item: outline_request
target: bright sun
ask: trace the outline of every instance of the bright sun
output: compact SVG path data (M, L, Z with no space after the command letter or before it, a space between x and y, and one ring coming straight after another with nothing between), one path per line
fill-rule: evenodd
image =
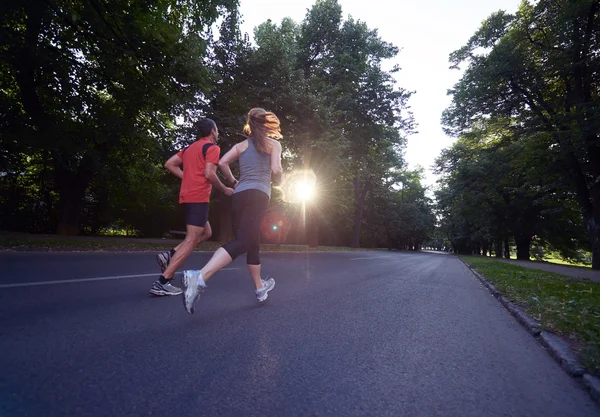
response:
M312 199L314 194L314 188L312 184L306 182L296 183L295 191L298 198L303 201L307 201Z

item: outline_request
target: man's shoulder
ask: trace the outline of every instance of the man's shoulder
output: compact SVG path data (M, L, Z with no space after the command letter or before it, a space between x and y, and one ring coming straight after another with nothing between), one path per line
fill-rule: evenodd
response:
M194 142L190 145L189 145L188 149L194 149L195 152L199 152L205 149L220 149L219 146L207 139L201 139Z
M201 146L207 145L216 146L218 147L219 146L207 138L204 138L200 139L193 143L198 144Z

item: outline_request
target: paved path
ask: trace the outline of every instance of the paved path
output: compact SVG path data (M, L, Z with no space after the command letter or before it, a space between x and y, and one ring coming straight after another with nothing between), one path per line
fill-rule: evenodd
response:
M540 262L516 260L512 259L498 258L494 257L493 259L529 268L542 270L552 272L577 278L589 279L590 281L600 282L600 271L589 268ZM421 252L442 255L453 255L446 252L425 250Z
M525 267L547 271L578 278L588 279L596 282L600 282L600 271L589 268L571 266L537 262L501 259L501 261L511 263Z
M257 305L242 258L214 277L192 316L185 314L179 297L153 298L147 294L156 267L151 253L1 253L0 307L0 416L264 416L541 416L600 416L600 409L455 257L418 253L357 252L296 254L276 253L263 254L264 272L274 274L278 284L265 304ZM200 268L209 254L197 253L189 263L189 268Z

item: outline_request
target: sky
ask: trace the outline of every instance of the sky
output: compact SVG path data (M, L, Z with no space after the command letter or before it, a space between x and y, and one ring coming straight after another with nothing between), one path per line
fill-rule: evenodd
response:
M369 28L378 30L379 36L385 41L393 44L401 49L397 57L385 64L386 69L398 64L402 70L396 76L398 86L410 91L415 91L408 103L415 118L418 133L409 136L404 156L411 170L419 166L425 168L424 185L434 186L436 178L430 169L442 149L450 147L455 139L444 135L440 121L443 110L449 106L451 99L446 92L460 79L461 71L449 69L448 57L450 53L462 47L491 13L501 9L514 14L522 0L401 0L394 2L387 0L338 0L345 20L349 16L366 23ZM279 24L284 17L289 17L300 23L316 0L240 0L240 10L243 19L242 30L253 38L253 28L269 19Z

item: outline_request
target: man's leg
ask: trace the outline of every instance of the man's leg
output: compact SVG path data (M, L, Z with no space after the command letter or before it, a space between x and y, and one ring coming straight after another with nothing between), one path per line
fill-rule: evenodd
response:
M175 248L172 258L171 256L165 270L158 280L154 282L149 292L155 295L178 295L182 293L181 289L172 285L171 282L177 270L186 260L200 241L208 239L212 235L212 230L208 221L208 203L185 203L184 206L186 213L186 238Z
M181 248L185 241L183 241L175 247L169 251L164 252L157 254L157 262L160 268L162 273L164 273L172 259L175 255L177 251ZM209 222L207 222L202 233L200 241L201 242L208 240L212 235L212 230Z
M154 282L150 290L150 293L156 295L179 295L182 291L181 289L172 285L171 283L178 268L182 265L192 252L195 247L201 240L204 234L204 229L206 228L191 225L187 225L187 232L186 237L182 243L178 245L178 248L165 270L158 280Z
M205 238L206 239L205 227L201 227L190 225L186 225L187 230L186 237L183 242L176 247L176 251L163 275L163 277L169 280L173 279L174 275L177 270L185 261L193 251L196 246ZM207 222L208 228L210 228L210 226ZM208 234L209 238L210 234Z

